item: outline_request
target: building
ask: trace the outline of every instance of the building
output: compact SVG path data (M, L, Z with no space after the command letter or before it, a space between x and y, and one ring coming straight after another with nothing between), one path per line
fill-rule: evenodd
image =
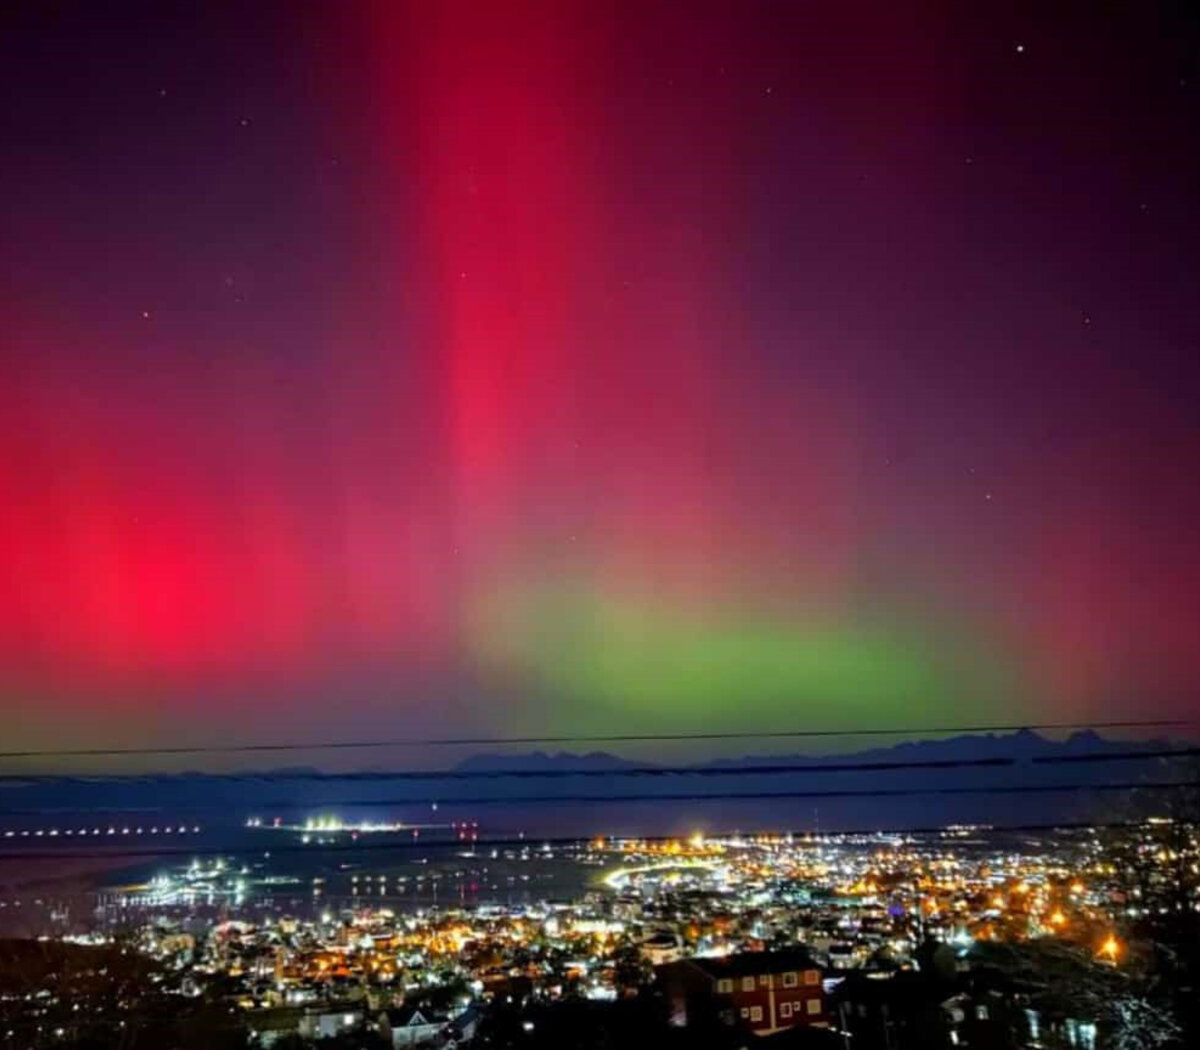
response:
M642 941L639 947L643 956L651 965L656 967L677 961L683 956L683 945L682 938L676 933L672 931L661 931L653 934Z
M979 1050L1006 1050L1014 1045L1014 1013L999 993L961 981L945 982L927 972L905 971L891 974L855 972L842 980L834 991L830 1008L841 1029L849 1033L856 1047L898 1050L930 1050L934 1048L970 1047Z
M719 958L699 957L684 959L661 967L658 972L668 1001L671 1024L678 1027L702 1026L717 1022L762 1036L801 1026L828 1027L830 1021L822 983L822 971L805 950L742 953Z
M445 1021L438 1019L414 1006L403 1006L383 1012L379 1019L380 1030L394 1048L415 1046L430 1042L437 1038L445 1026Z
M448 1047L457 1047L471 1042L484 1015L483 1011L477 1004L472 1004L451 1020L444 1030L444 1045Z
M320 1039L331 1038L348 1031L362 1027L364 1016L362 1010L355 1006L349 1005L342 1009L313 1009L303 1014L298 1027L299 1034L306 1039Z

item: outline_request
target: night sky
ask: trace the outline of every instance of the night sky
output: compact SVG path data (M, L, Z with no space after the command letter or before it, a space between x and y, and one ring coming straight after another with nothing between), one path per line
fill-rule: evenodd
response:
M1187 5L507 2L143 4L15 0L0 13L0 705L9 746L180 743L440 733L633 732L1182 716L1200 713L1200 19Z

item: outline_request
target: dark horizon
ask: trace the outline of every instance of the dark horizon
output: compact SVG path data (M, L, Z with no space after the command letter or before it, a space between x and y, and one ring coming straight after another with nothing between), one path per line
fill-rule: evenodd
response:
M5 804L0 813L0 856L19 856L33 846L68 854L91 847L153 849L157 840L138 838L152 823L195 824L204 837L182 843L186 849L234 847L231 837L249 818L295 820L324 814L350 821L365 819L479 820L484 841L516 828L542 835L661 834L699 828L715 834L733 831L880 830L930 829L953 824L1036 825L1118 822L1175 813L1188 785L1195 787L1200 745L1177 739L1131 740L1081 730L1059 739L1023 731L863 745L853 752L749 751L739 758L718 757L684 763L623 757L613 753L476 752L429 767L387 761L344 771L300 763L274 767L241 765L222 772L163 770L132 775L119 771L5 778ZM133 839L108 840L102 832L112 824L139 826ZM98 834L78 840L66 831L96 825ZM36 828L56 829L57 839L30 836Z

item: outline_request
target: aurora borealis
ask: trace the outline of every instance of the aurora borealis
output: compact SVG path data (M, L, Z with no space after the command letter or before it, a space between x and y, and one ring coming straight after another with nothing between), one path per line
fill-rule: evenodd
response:
M1200 683L1200 438L1194 421L1200 384L1197 23L1182 8L1120 12L863 4L352 3L321 5L9 4L0 19L4 111L0 139L0 706L13 744L210 742L234 719L247 739L320 738L439 731L653 731L1191 715Z

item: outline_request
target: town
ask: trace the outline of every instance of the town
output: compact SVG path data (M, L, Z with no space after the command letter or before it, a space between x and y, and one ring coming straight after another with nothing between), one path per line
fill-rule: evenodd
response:
M342 888L223 858L200 861L103 894L87 925L74 919L30 942L9 941L0 1004L0 1046L178 1045L288 1047L672 1045L728 1047L1067 1047L1089 1049L1169 1046L1177 1033L1189 937L1200 909L1197 838L1188 826L1163 819L1128 826L1064 829L1040 835L961 826L925 835L750 835L489 845L476 841L431 862L430 880L454 871L529 870L531 890L497 899L409 908L372 854L347 865ZM565 899L538 896L536 871L548 864L577 868L582 891Z

